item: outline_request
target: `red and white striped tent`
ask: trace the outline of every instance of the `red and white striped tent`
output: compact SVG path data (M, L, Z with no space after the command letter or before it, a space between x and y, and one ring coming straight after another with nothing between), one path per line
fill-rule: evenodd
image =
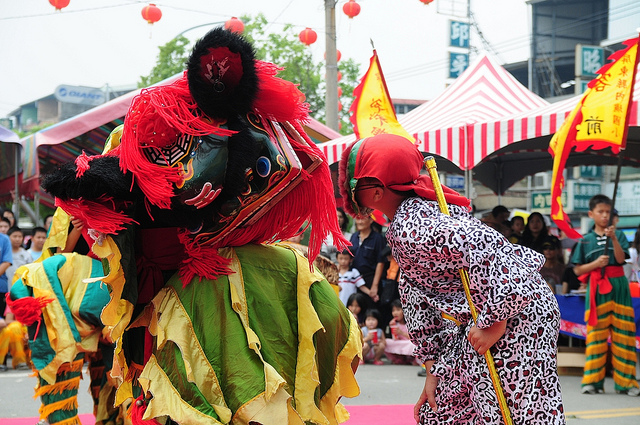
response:
M500 194L516 182L527 176L538 172L551 170L552 158L548 150L550 139L581 99L582 94L537 109L507 116L491 121L476 124L475 131L493 136L488 142L494 146L480 161L473 164L474 178ZM628 124L629 128L626 147L621 153L622 165L640 167L640 109L638 104L640 100L640 72L636 69L636 81ZM610 149L604 150L588 150L584 152L572 152L567 161L567 167L582 165L613 165L618 163L618 155L613 155Z
M421 151L447 159L460 170L468 170L496 149L494 132L500 128L477 127L478 123L492 121L518 113L522 113L546 106L549 104L522 85L490 56L483 54L435 99L420 106L398 119L401 125L414 136ZM342 152L355 138L354 134L333 140L321 145L330 163L338 162Z

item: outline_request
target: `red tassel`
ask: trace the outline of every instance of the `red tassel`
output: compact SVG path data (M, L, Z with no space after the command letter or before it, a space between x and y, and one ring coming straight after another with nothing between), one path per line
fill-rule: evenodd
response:
M121 209L126 208L129 204L120 202L116 203L112 198L104 196L94 201L79 199L66 201L56 197L55 205L61 208L69 215L81 220L87 228L92 229L105 234L114 234L123 229L126 224L137 223L135 220L120 211Z
M308 120L309 106L307 103L303 103L305 99L305 95L292 83L275 76L282 69L271 63L256 60L255 65L259 83L258 90L253 105L260 113L270 117L276 121L283 122L289 121Z
M81 178L86 171L90 168L89 162L95 158L96 157L91 157L87 156L84 150L83 150L81 155L76 158L75 163L77 171L76 172L76 178Z
M184 288L192 281L195 276L198 276L200 281L204 278L213 280L222 275L228 275L232 272L228 267L231 261L223 257L218 254L218 247L224 245L201 245L189 236L188 232L184 231L179 233L179 238L181 242L185 247L185 251L187 255L180 268L180 276Z
M53 301L53 299L42 297L32 298L34 297L27 297L11 300L10 293L6 293L6 302L17 320L28 327L41 318L42 310L44 307Z
M146 410L146 404L143 395L140 395L131 405L131 420L133 425L161 425L158 421L154 419L144 420L142 418Z

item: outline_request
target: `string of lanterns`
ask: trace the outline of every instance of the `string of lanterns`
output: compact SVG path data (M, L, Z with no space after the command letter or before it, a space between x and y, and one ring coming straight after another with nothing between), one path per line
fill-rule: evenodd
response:
M159 21L162 17L162 10L154 4L150 3L142 8L141 13L143 19L151 25ZM236 17L232 17L224 23L224 28L237 33L242 33L244 30L244 23ZM70 5L70 0L49 0L49 2L58 12ZM314 39L311 43L315 41Z

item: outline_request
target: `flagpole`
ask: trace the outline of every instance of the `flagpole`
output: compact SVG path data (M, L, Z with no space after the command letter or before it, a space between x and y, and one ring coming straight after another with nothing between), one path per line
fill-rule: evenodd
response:
M621 171L622 163L622 149L618 155L618 161L616 173L612 198L611 209L609 220L608 227L612 226L614 216L613 212L615 208L615 204ZM605 239L604 252L602 253L606 256L609 248L610 236ZM605 277L605 267L602 267L601 272L601 277Z
M618 161L615 180L614 183L614 188L612 198L611 210L609 220L608 227L612 226L613 222L613 210L615 209L615 205L621 171L622 163L622 152L626 146L631 108L634 99L634 88L639 60L638 55L637 51L632 68L632 75L630 92L628 106L626 113L626 117L623 138L623 143L619 152L618 153ZM604 254L606 256L609 248L610 236L605 239ZM601 270L601 277L605 277L605 266ZM640 41L640 28L636 30Z

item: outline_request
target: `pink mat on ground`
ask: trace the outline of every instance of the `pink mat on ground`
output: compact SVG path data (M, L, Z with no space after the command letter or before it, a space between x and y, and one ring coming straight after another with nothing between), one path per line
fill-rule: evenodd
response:
M378 423L383 423L386 425L416 425L413 416L413 405L368 405L364 406L345 406L349 412L351 417L344 425L368 425ZM1 425L33 425L37 423L39 419L38 417L29 417L25 418L0 418ZM79 417L83 425L94 425L95 422L93 414L81 414Z

